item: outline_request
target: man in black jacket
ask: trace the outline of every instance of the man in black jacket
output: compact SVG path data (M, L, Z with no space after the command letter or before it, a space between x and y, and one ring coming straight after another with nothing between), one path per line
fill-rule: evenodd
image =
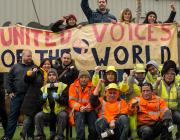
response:
M77 69L74 61L71 57L71 56L70 52L65 51L62 55L62 57L57 59L55 63L54 67L57 71L59 79L59 81L60 81L68 85L69 87L74 81L75 80L76 80L78 76L79 72Z
M4 81L4 74L2 73L0 73L0 115L2 123L2 125L5 132L7 125L7 116L5 106L5 96Z
M98 4L98 9L97 9L93 11L89 6L88 0L82 0L81 3L81 7L88 20L89 24L98 23L105 23L103 22L108 23L113 22L113 23L117 21L116 17L108 12L111 10L107 9L107 0L97 0Z
M21 105L23 101L28 85L24 82L24 78L23 77L27 71L28 70L34 66L32 59L32 52L29 50L23 50L22 55L22 62L20 62L14 65L11 69L8 74L7 83L7 94L8 92L10 99L11 97L10 108L10 113L8 117L8 122L7 127L5 131L5 136L3 136L1 140L5 140L12 139L13 136L16 129L18 116L19 116L20 112Z

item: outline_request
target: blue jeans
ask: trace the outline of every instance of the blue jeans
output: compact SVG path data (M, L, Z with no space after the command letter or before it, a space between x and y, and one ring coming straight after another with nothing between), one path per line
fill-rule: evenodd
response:
M97 138L97 134L95 128L95 122L97 118L97 113L94 111L90 111L92 112L75 112L75 124L77 133L76 138L76 140L85 140L85 122L87 122L89 135L88 136L88 140L96 140Z
M119 116L117 120L116 119L115 124L114 135L106 138L103 139L105 140L127 140L128 138L129 128L130 130L129 124L129 120L127 116L126 115L122 115L120 116ZM95 122L97 132L99 137L101 136L101 133L105 132L108 128L109 130L109 124L105 118L99 118L98 120L97 118L96 124Z
M24 98L24 94L17 94L16 96L11 99L10 106L10 113L8 117L8 121L7 126L5 133L5 136L11 139L13 136L17 126L17 123L18 117L20 113L20 109Z

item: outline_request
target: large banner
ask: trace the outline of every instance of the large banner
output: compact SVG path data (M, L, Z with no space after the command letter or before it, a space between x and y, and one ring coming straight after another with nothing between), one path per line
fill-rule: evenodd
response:
M128 69L133 68L134 64L139 63L145 63L153 59L162 64L168 59L172 59L178 64L177 32L176 26L172 24L159 24L155 25L135 24L125 24L121 23L115 24L105 23L103 24L97 24L89 25L85 26L80 29L75 28L59 33L53 33L49 31L35 29L22 26L18 25L8 27L0 28L0 55L1 59L0 64L0 72L7 72L11 66L21 59L21 54L23 49L28 49L32 50L33 54L33 58L34 62L38 65L43 58L49 58L53 60L61 56L63 51L70 50L78 68L81 69L93 70L95 66L99 65L105 67L109 65L113 65L120 69Z

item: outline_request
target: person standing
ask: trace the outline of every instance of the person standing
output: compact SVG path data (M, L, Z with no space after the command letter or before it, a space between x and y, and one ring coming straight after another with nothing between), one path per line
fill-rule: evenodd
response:
M75 62L72 58L71 55L71 53L67 51L66 51L63 53L62 54L61 58L58 58L55 63L54 68L57 70L58 76L59 81L64 83L68 85L69 87L71 83L72 84L78 77L79 72L76 67Z
M7 115L5 107L5 96L4 81L4 74L2 73L0 73L0 114L3 130L4 128L4 132L5 132L7 125Z
M98 2L98 10L97 8L94 12L89 6L88 0L82 0L81 3L81 7L85 15L86 16L89 23L89 24L98 23L104 23L104 22L106 23L117 22L117 20L115 16L109 13L110 11L107 7L107 0L100 0L96 1Z
M21 136L21 140L25 140L26 134L28 139L29 140L30 140L34 138L34 132L35 128L34 119L35 115L40 111L41 111L40 99L40 95L41 91L40 90L43 85L46 84L47 78L47 74L48 70L52 67L52 62L47 58L45 58L41 63L39 67L35 67L27 71L24 78L25 82L29 84L26 95L25 95L23 103L21 108L21 112L25 115L25 118L23 122L23 126L22 130L20 134Z
M34 64L32 60L32 52L29 50L23 50L22 55L22 62L20 62L14 65L10 70L8 74L7 85L7 92L9 95L11 99L10 106L10 113L8 117L8 121L6 130L5 131L5 135L0 139L3 140L8 140L13 138L14 133L16 129L18 117L20 113L20 109L25 95L27 91L28 86L27 82L26 84L23 77L30 68L34 67Z

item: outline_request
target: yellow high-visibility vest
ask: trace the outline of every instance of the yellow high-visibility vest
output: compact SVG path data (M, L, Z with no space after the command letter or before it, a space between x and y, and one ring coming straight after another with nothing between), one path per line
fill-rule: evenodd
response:
M55 101L55 105L54 110L55 114L59 113L61 110L67 110L68 109L67 106L63 106L58 103ZM67 85L61 82L59 82L58 85L57 93L60 97L62 93L67 86ZM51 110L49 104L48 97L46 101L46 102L43 106L43 112L46 113L50 113ZM41 88L41 91L44 93L48 93L48 89L47 84Z

